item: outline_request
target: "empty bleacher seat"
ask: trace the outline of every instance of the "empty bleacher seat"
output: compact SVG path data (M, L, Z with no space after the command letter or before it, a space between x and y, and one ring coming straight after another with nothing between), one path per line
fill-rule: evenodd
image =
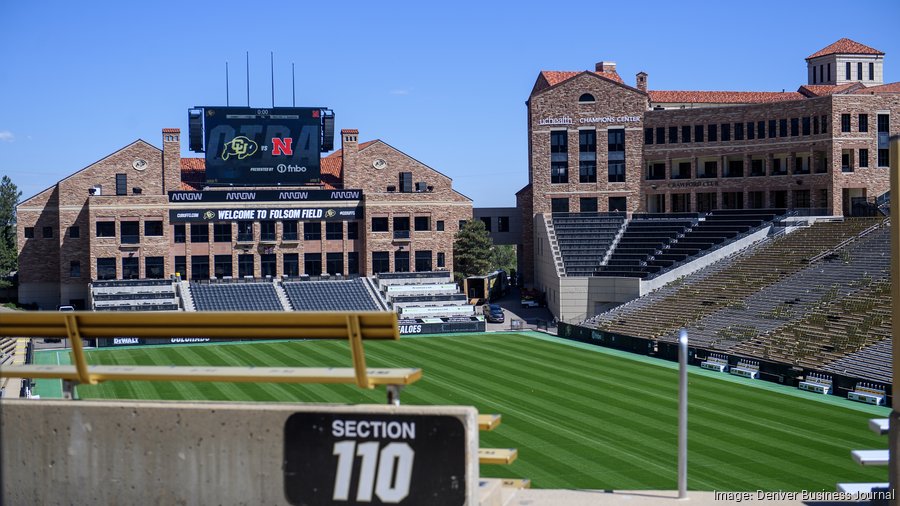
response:
M362 280L358 278L353 280L286 282L282 284L293 309L297 311L374 311L379 309L368 292Z

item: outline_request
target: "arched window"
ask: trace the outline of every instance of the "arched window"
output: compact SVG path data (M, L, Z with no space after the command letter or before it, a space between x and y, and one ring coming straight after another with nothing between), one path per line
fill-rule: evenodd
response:
M594 102L595 100L594 96L592 94L588 93L583 93L579 98L579 103L585 103Z

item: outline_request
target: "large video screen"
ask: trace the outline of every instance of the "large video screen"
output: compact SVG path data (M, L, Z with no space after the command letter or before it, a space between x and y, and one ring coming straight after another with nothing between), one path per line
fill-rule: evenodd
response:
M320 141L321 135L320 108L272 108L204 107L204 128L206 144L206 182L214 184L263 185L273 184L294 185L316 184L320 182Z

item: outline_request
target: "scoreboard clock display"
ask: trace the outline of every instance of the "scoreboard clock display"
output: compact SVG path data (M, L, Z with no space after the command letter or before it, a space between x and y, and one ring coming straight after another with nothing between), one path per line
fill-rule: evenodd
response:
M286 498L293 505L314 506L335 505L418 505L449 506L464 505L466 497L466 428L461 418L447 415L395 415L324 413L294 413L285 423L284 480Z

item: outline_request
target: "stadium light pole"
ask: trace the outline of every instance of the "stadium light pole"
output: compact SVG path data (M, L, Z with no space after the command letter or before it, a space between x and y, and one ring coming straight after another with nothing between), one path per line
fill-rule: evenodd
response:
M688 387L687 374L688 338L686 329L681 329L679 337L679 388L678 397L679 407L678 430L678 499L687 499L687 385Z
M894 135L890 140L890 184L891 200L890 207L891 229L891 269L892 319L892 385L896 388L900 383L900 231L897 226L900 222L900 136ZM893 395L892 410L889 421L889 490L895 493L900 485L900 422L900 411L898 411L898 397ZM890 504L898 504L896 494Z

